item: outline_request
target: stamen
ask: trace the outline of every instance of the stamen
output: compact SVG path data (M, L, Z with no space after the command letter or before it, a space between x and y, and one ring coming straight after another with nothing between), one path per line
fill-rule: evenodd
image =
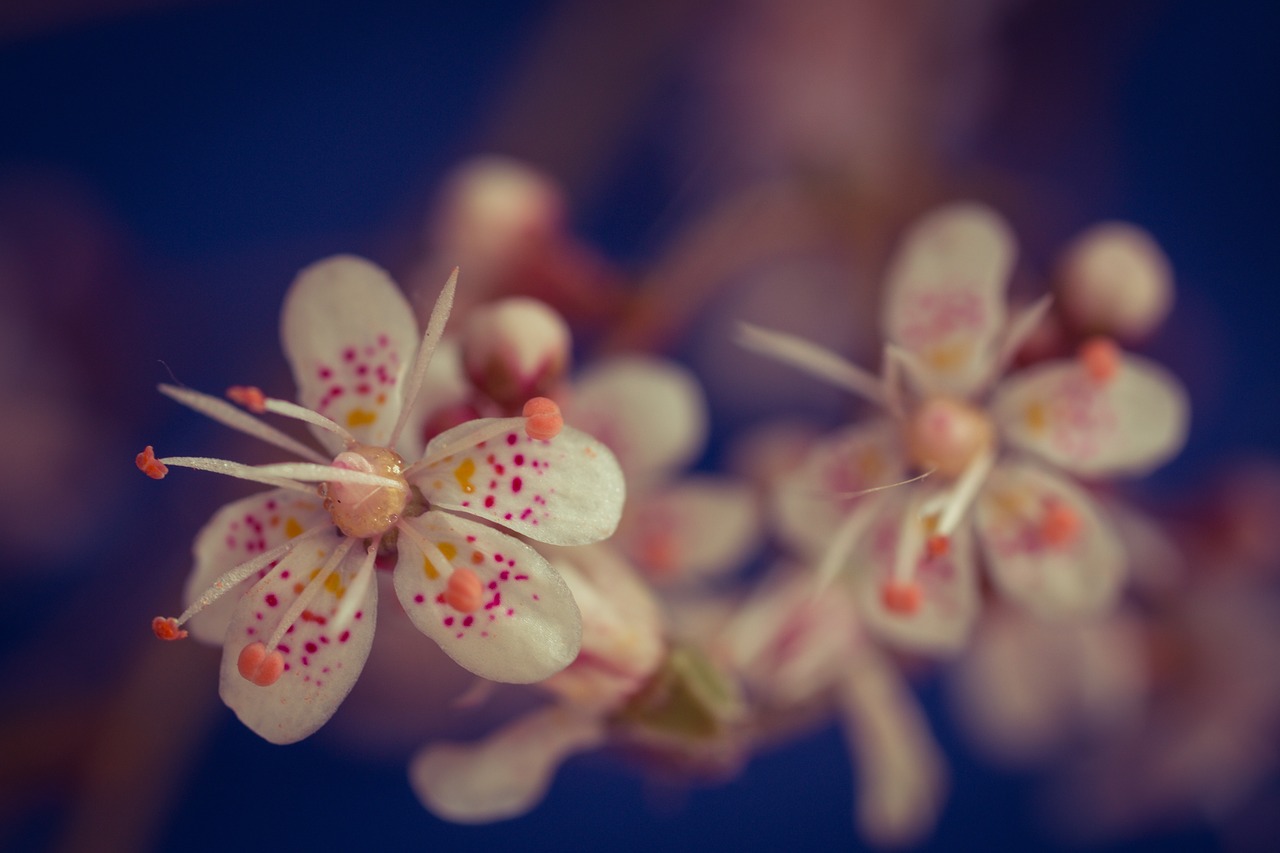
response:
M149 445L135 457L135 462L138 468L150 478L158 480L164 478L168 472L168 467L155 457L153 446Z
M995 369L997 375L1004 372L1026 342L1035 332L1052 306L1053 298L1051 294L1046 294L1028 306L1007 324Z
M324 564L290 606L276 627L267 643L268 647L274 651L288 631L301 616L315 596L322 590L329 577L337 568L354 545L356 540L346 538L336 547Z
M180 640L188 637L188 631L180 628L178 620L171 617L154 617L152 624L152 629L157 638L167 641Z
M326 458L313 449L230 404L218 398L198 392L160 383L158 387L160 392L174 400L231 428L259 439L306 459L318 462L326 462Z
M173 628L179 628L202 610L216 601L229 591L256 572L289 554L296 546L332 529L331 525L326 523L306 530L278 546L238 565L216 579L176 620L170 617L164 621L173 623ZM170 637L162 636L157 626L160 616L153 623L153 629L161 639L170 639Z
M849 557L857 540L875 515L864 506L859 506L843 521L828 545L817 568L819 587L825 587L847 566Z
M234 477L246 480L307 493L311 493L314 489L293 479L287 479L265 470L274 466L254 467L226 460L202 457L166 457L157 461L170 466L195 469ZM294 463L301 465L306 463Z
M790 365L847 390L877 405L886 405L885 391L879 379L830 350L794 336L760 328L746 323L740 323L737 342L746 348Z
M954 533L967 510L980 491L995 463L995 453L989 451L978 454L965 469L956 482L944 507L937 526L937 533L949 537Z
M233 386L227 389L226 396L232 401L257 414L261 414L266 411L265 404L266 397L260 388L253 386Z
M258 641L247 645L238 656L237 666L241 676L259 686L265 687L274 684L284 672L284 662L282 654L278 651L268 652L264 643Z
M341 599L339 606L331 620L332 630L340 631L350 623L354 614L363 602L364 596L373 575L381 537L377 537L369 545L365 557Z
M1048 502L1039 523L1039 536L1047 544L1054 547L1063 547L1076 538L1081 528L1081 520L1078 514L1064 502L1056 499Z
M461 430L446 443L442 443L436 446L434 441L429 445L423 458L409 466L404 473L407 478L416 473L460 452L509 432L517 432L523 428L526 422L524 418L506 418L494 419L484 418L469 422L469 429Z
M1119 371L1121 362L1121 354L1119 348L1111 339L1104 337L1095 337L1086 341L1079 350L1079 357L1088 375L1098 384L1105 384L1114 378Z
M403 389L400 412L388 440L388 446L395 447L398 438L415 408L416 399L435 350L441 338L453 304L459 270L455 267L436 301L419 346L413 368Z
M253 467L249 469L268 476L282 477L297 482L334 482L397 489L405 488L403 483L397 479L370 472L332 465L323 465L308 463L278 463Z
M312 410L294 403L280 399L267 397L263 399L262 403L264 410L282 416L302 421L320 428L337 435L348 446L352 446L358 443L351 433L333 420Z
M445 599L449 606L462 613L469 613L478 609L483 599L483 587L477 575L468 568L462 567L454 570L450 576L445 593Z
M881 589L882 603L886 609L896 614L905 616L915 614L920 608L923 596L923 592L919 584L914 581L901 581L890 579L885 581Z
M550 440L556 437L564 427L564 420L558 405L547 397L536 397L527 401L523 408L522 415L526 419L525 426L526 433L532 440Z

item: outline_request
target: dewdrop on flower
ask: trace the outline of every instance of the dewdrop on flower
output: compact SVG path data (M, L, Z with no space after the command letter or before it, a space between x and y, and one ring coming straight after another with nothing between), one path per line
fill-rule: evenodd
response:
M272 742L294 742L319 729L350 690L369 653L376 615L375 568L393 557L395 593L411 620L460 664L486 679L514 682L540 681L572 663L580 648L581 616L567 585L541 555L500 528L543 542L570 546L597 541L612 533L621 512L624 488L618 464L604 445L565 425L552 400L530 400L522 417L472 420L445 431L423 446L406 424L452 305L457 272L445 285L421 339L409 305L385 273L365 260L341 256L319 262L300 273L286 297L282 320L282 341L299 386L299 404L269 397L258 388L236 386L227 395L249 412L214 397L164 384L162 393L217 420L293 453L308 461L256 466L200 457L155 457L151 446L138 456L137 467L158 480L174 467L194 468L264 483L274 489L224 506L195 539L196 566L187 588L188 609L178 617L157 617L152 628L160 639L180 639L190 632L224 647L220 695L247 725ZM322 453L253 417L267 412L304 421L324 449Z

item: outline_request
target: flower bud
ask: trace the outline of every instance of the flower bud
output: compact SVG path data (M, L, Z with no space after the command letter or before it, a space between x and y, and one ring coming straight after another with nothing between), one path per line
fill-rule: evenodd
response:
M561 317L544 303L525 297L513 297L479 307L470 316L462 341L464 367L472 385L503 407L515 410L530 398L545 395L560 381L569 363L571 342L569 329Z
M1151 334L1168 315L1174 299L1171 267L1164 253L1148 233L1134 226L1122 223L1106 223L1091 228L1077 238L1064 253L1058 269L1057 291L1066 320L1080 333L1112 335L1126 341L1139 340Z

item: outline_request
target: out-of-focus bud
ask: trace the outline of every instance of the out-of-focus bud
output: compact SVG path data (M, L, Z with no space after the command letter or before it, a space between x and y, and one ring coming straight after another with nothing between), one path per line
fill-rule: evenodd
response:
M513 297L479 307L471 314L462 339L463 362L468 377L475 387L503 407L518 407L530 398L547 395L563 376L569 364L571 342L569 328L557 313L540 301L524 297Z
M1148 337L1167 317L1174 299L1173 277L1169 261L1155 240L1144 230L1125 223L1104 223L1084 231L1063 253L1057 273L1056 289L1065 319L1081 334L1108 334L1130 343Z

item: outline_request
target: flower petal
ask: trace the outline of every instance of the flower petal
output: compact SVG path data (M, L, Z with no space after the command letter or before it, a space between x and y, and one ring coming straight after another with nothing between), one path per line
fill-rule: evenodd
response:
M585 432L596 437L615 453L629 480L635 481L671 473L693 462L704 448L708 431L707 403L699 383L689 371L671 361L638 356L614 357L597 363L576 380L572 399L565 408L566 420Z
M849 564L854 570L855 597L869 629L890 644L909 651L940 655L956 653L963 648L977 618L980 604L971 536L967 525L962 524L952 537L948 553L931 558L925 554L925 524L920 515L921 488L914 497L906 497L890 492L869 509L876 514L855 545ZM893 578L901 547L910 551L905 557L911 567L911 580L919 586L921 600L911 613L892 609L886 603L885 586Z
M940 751L919 704L891 665L877 656L864 654L848 671L841 685L839 701L850 752L857 771L856 812L859 829L876 846L909 846L918 841L933 828L946 795L947 775Z
M557 767L570 755L602 745L606 737L605 724L598 716L580 714L563 707L555 706L531 713L481 742L470 744L436 744L425 749L414 758L409 771L411 785L424 805L437 816L459 823L482 823L518 817L530 811L544 798Z
M1100 612L1116 601L1127 566L1123 547L1111 528L1100 518L1085 493L1067 481L1028 463L1005 463L994 468L975 506L975 524L993 580L1007 597L1043 616L1078 616Z
M694 581L728 572L741 567L761 542L760 511L755 492L751 487L726 477L699 476L686 478L631 500L613 542L625 550L652 581L662 583Z
M219 509L197 535L193 545L195 566L185 586L184 601L189 605L211 589L219 578L237 566L286 542L305 531L330 519L318 498L285 489L275 489L232 502ZM186 625L196 639L214 645L221 645L225 639L236 603L255 583L269 572L268 566L250 577L239 590L231 590L195 614ZM328 547L336 545L336 538Z
M886 421L870 425L845 428L819 441L794 471L784 476L774 491L776 522L784 539L804 554L814 556L823 552L849 513L869 497L866 490L902 481L906 476L905 456L894 424Z
M370 651L376 621L377 583L365 583L360 602L345 625L335 621L345 593L365 555L361 549L353 548L275 648L284 658L284 673L270 686L259 686L241 674L238 661L245 648L255 642L267 642L315 571L320 569L333 550L333 542L299 545L241 599L227 631L222 660L220 695L245 725L270 742L286 745L306 737L325 724L354 685Z
M1014 240L1006 224L994 211L975 203L948 205L929 214L910 229L899 248L887 276L883 326L886 339L916 356L928 374L925 393L969 394L988 378L997 356L997 338L1004 324L1006 286L1014 256Z
M612 534L620 519L625 489L621 470L609 449L585 433L566 427L551 441L530 439L519 427L444 458L413 474L411 480L434 506L457 510L486 519L540 542L561 545L577 545L597 542ZM440 434L428 446L425 457L430 459L434 449L450 444L456 436L476 429L483 421L471 421Z
M419 331L411 307L386 272L366 260L351 256L336 256L318 262L301 271L287 293L281 319L282 344L293 371L300 404L334 420L364 444L385 445L399 413L402 380L412 363L418 346ZM316 438L334 454L342 450L343 443L335 434L313 427Z
M1062 360L1034 366L1000 383L991 407L1008 442L1033 452L1074 473L1084 476L1145 473L1175 455L1185 442L1189 418L1188 400L1181 384L1158 365L1136 356L1122 355L1116 374L1105 379L1093 378L1080 360Z
M513 683L529 683L544 679L572 664L581 646L582 619L567 584L542 556L518 539L488 526L444 512L432 511L401 523L410 527L412 536L400 529L399 558L394 574L396 592L407 613L420 630L437 642L456 662L485 679ZM473 611L465 612L452 606L446 596L454 571L473 572L482 591L482 599Z

